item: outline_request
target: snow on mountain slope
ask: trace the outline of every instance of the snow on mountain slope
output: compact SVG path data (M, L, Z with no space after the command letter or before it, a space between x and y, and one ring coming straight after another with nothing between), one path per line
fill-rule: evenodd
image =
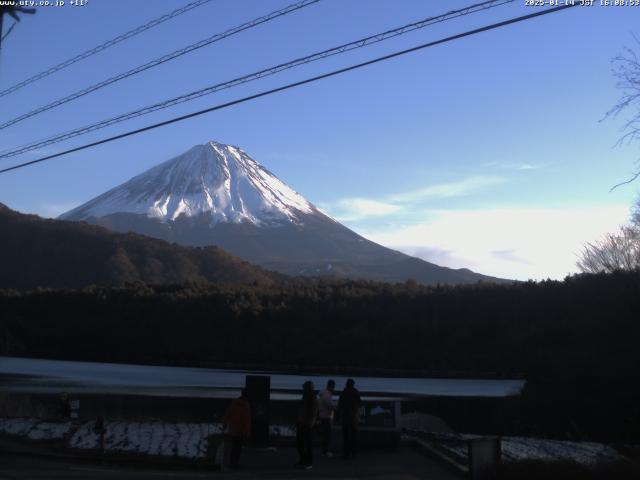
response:
M395 282L403 282L410 278L425 283L466 283L492 279L464 269L456 270L438 266L384 247L366 239L323 213L239 148L211 141L194 147L187 152L146 171L121 185L60 216L64 220L85 221L119 232L133 232L186 246L201 247L215 245L251 263L289 275L327 275Z
M301 215L319 212L309 202L250 157L240 148L211 141L207 144L195 146L183 154L146 171L123 184L60 216L61 219L84 220L93 217L98 218L117 213L128 213L141 214L165 222L175 220L182 215L193 217L205 214L211 217L211 224L248 222L257 226L278 223L299 223Z

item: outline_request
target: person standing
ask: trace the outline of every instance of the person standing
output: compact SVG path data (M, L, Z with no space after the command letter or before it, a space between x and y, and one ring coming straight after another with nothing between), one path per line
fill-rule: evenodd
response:
M357 426L359 418L359 409L361 402L359 391L355 387L355 381L349 378L344 389L340 396L338 406L338 412L343 432L343 459L355 459L357 451Z
M302 399L299 406L296 427L296 438L299 457L299 462L295 466L299 468L310 469L313 467L313 458L312 429L316 422L316 418L318 414L318 403L314 389L314 385L311 381L307 381L303 384Z
M69 419L71 416L71 410L69 394L66 392L62 392L59 397L59 410L60 416L64 419Z
M328 457L333 456L329 449L330 445L332 430L332 425L336 406L333 399L333 395L335 390L335 381L330 379L327 383L326 389L320 392L319 397L319 413L320 425L322 436L322 454Z
M251 423L251 419L250 406L248 401L246 389L242 389L240 397L233 400L226 412L223 418L223 431L226 431L231 439L230 468L239 468L239 460L244 440L250 437Z

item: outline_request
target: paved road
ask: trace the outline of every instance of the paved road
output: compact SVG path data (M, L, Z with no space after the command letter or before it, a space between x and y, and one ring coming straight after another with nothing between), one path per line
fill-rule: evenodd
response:
M335 458L319 458L311 471L300 471L292 467L296 460L295 450L291 448L282 448L275 452L262 452L252 451L244 452L242 459L243 467L240 471L223 472L186 471L175 468L120 466L19 455L0 452L0 480L77 480L82 479L111 480L175 480L183 479L187 480L211 478L223 480L232 479L264 478L273 479L281 478L289 480L311 478L316 480L325 479L427 480L454 480L459 478L428 458L409 448L403 448L395 452L364 452L356 460L346 461Z

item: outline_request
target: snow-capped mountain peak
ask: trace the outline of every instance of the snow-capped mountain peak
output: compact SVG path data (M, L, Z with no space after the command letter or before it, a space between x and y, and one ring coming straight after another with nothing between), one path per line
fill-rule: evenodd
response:
M141 214L164 222L176 220L181 216L191 217L206 215L210 217L212 224L249 222L256 225L293 222L298 223L302 214L316 213L317 209L303 197L254 160L240 148L211 141L203 145L195 146L183 154L154 167L82 205L62 215L62 219L84 220L93 217L98 218L117 213Z
M323 213L239 148L212 141L192 148L183 154L156 166L61 216L65 220L81 220L118 232L132 232L187 246L205 247L215 245L247 261L284 274L360 278L378 281L403 282L410 278L426 283L465 283L491 279L464 269L456 270L440 267L382 246L364 238ZM162 268L163 261L146 251L151 271Z

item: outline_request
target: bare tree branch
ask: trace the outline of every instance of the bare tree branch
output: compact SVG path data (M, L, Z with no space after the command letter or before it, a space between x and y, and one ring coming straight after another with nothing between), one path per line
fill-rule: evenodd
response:
M600 121L610 118L615 118L623 112L631 110L632 112L631 117L626 120L621 130L623 134L617 141L615 146L626 144L640 140L640 59L635 49L629 47L625 47L622 54L616 57L612 61L612 74L617 80L616 87L623 93L618 101L605 115ZM629 184L640 178L640 168L638 168L631 178L615 185L610 190L610 192L623 185ZM634 35L632 35L636 44L636 48L640 49L640 39Z
M577 263L578 268L583 272L588 273L598 273L603 272L610 273L617 270L633 270L640 269L640 226L634 224L621 227L619 232L614 234L606 234L603 239L595 242L586 244L580 258Z
M623 185L629 184L636 180L640 175L640 171L638 171L629 179L625 181L619 183L610 188L609 192L611 192L617 188Z

